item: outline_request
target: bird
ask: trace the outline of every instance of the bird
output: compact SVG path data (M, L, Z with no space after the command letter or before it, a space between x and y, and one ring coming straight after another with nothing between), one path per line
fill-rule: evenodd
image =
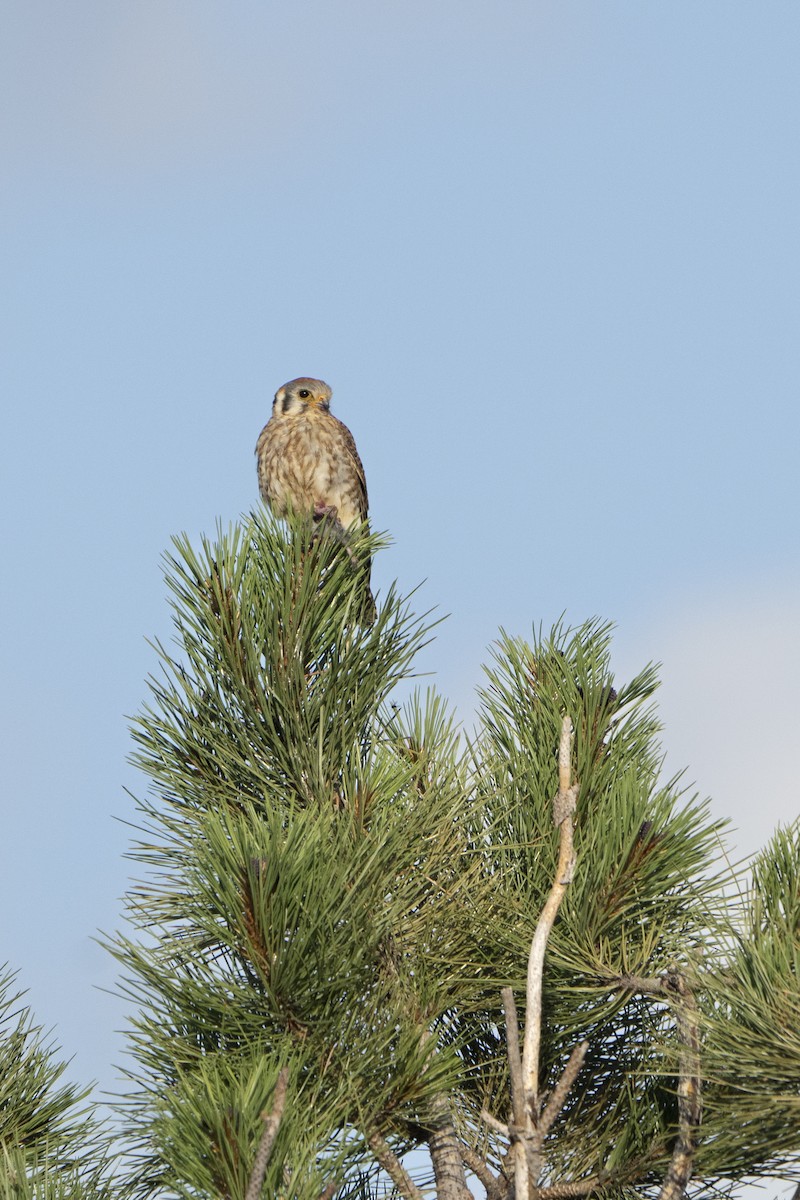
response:
M279 387L274 398L271 417L258 436L256 449L259 490L264 501L276 515L284 517L289 513L309 515L316 524L322 523L342 535L360 529L368 519L368 496L364 468L350 430L330 412L332 389L325 381L308 377L298 377ZM371 563L367 559L366 576L368 586Z

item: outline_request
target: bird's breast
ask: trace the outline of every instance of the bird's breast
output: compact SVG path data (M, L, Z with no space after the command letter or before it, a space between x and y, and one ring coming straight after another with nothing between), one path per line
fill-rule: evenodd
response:
M259 453L259 472L262 494L274 510L283 516L289 507L296 511L312 511L320 505L334 505L344 526L360 518L351 501L352 488L350 456L346 452L339 423L327 414L302 414L269 423L261 437Z

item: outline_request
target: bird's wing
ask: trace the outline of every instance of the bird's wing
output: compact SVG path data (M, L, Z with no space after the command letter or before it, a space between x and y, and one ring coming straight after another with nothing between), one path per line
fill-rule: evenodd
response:
M265 450L268 439L272 436L273 430L268 422L261 431L257 441L255 451L257 458L257 472L260 492L265 501L268 501L268 489L269 481L268 477Z
M354 439L349 429L342 422L338 422L342 432L345 451L352 462L358 484L359 498L358 508L362 519L366 520L368 512L368 497L365 473Z

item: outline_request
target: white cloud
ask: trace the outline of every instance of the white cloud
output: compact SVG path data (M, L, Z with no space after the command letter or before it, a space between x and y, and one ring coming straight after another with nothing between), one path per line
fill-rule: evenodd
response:
M66 5L47 0L26 0L4 25L0 57L0 153L22 167L68 163L71 168L133 173L198 165L222 170L238 156L248 156L279 172L286 152L302 142L304 159L312 176L316 149L335 143L339 152L353 133L380 120L380 113L402 111L404 120L417 106L426 112L432 97L491 74L490 64L503 63L509 72L515 55L533 56L539 70L551 69L577 34L573 22L532 11L524 0L506 0L500 13L474 0L446 0L432 6L424 0L377 6L370 0L351 0L339 7L322 0L300 0L294 5L264 5L258 0L222 6L215 0L145 0L119 5L93 0Z
M659 703L668 770L687 768L687 779L695 781L699 793L711 796L714 814L734 821L736 849L742 853L752 853L766 842L778 823L788 823L800 815L800 781L795 769L800 729L800 590L795 579L738 589L721 587L716 593L693 598L646 623L636 634L635 645L620 632L616 646L633 669L651 657L662 661Z
M285 31L264 11L248 8L243 15L217 5L141 0L134 5L51 5L34 1L7 32L0 53L0 73L5 119L0 130L0 147L22 165L67 163L72 167L141 173L173 162L179 167L216 159L223 163L243 148L263 151L294 136L331 86L316 61L322 51L313 35L306 39L308 60L298 69Z

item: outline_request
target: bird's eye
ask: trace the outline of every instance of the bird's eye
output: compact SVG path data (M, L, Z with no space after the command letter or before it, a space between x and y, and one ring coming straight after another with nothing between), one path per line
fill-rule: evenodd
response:
M309 397L311 393L308 389L300 389L298 393L299 397L304 398L304 399Z

